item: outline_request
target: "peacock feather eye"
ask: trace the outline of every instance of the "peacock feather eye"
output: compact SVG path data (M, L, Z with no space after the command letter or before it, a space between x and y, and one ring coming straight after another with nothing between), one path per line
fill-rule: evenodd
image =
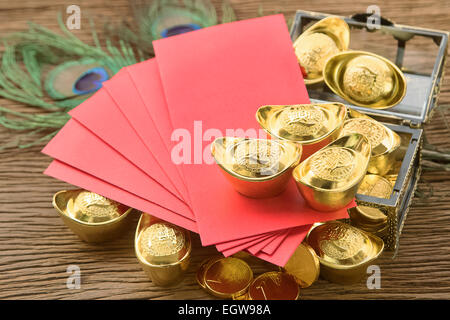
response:
M102 87L102 83L110 78L110 71L100 65L98 61L89 58L89 59L72 60L63 63L53 68L48 75L45 82L45 88L49 96L54 99L64 99L93 93Z
M161 37L164 38L170 37L172 36L181 34L197 30L203 28L199 25L194 23L190 23L186 24L182 24L173 26L165 29L161 31Z
M83 73L76 81L73 86L72 90L74 94L81 95L94 92L101 88L103 82L109 79L109 76L105 69L101 67L97 67L88 70Z

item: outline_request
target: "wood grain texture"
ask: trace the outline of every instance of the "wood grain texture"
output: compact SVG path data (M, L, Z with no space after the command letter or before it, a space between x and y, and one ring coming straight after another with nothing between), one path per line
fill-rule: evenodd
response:
M155 287L147 280L134 255L133 240L137 217L133 220L124 236L111 243L96 245L83 243L65 227L51 205L51 197L56 191L72 187L41 174L50 162L49 158L39 153L41 146L28 149L0 151L0 298L5 299L211 299L197 285L194 278L194 272L201 261L217 251L212 247L201 248L198 237L194 237L194 247L191 266L184 282L170 289ZM449 299L450 293L450 172L427 172L422 177L418 186L427 197L415 198L403 231L399 254L394 261L384 254L377 263L382 270L381 290L369 290L364 283L350 286L335 285L321 279L311 287L302 291L302 299ZM296 1L276 1L232 0L232 4L239 19L256 17L260 7L265 15L277 12L284 13L287 19L292 18L296 9L300 9L346 15L365 11L368 6L374 4L380 6L382 15L398 23L446 30L450 29L450 2L433 0L393 1L310 0ZM14 31L23 30L27 21L32 21L53 29L57 28L56 13L74 2L59 0L32 0L12 1L0 0L0 30L2 35ZM130 14L127 1L79 0L75 4L81 5L83 20L89 14L100 23L106 19L117 22ZM437 111L432 122L424 128L428 141L438 147L450 149L449 111L447 107ZM71 290L66 288L67 267L74 264L81 268L81 289ZM450 104L450 77L446 78L442 86L440 104ZM82 39L91 42L87 22L76 34ZM0 141L4 142L13 138L15 133L0 127ZM253 267L256 274L274 268L265 263L254 263ZM0 105L20 109L21 105L2 99Z

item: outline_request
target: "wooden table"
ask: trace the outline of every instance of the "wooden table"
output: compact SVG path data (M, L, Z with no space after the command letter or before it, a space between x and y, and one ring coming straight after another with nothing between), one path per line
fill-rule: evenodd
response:
M149 282L138 264L134 254L133 241L136 219L122 238L107 244L93 245L82 242L64 226L51 204L51 197L56 191L72 187L43 175L43 171L50 162L49 158L39 153L42 146L21 150L10 150L0 151L0 298L9 299L205 299L212 298L200 289L193 277L199 262L217 251L212 247L202 248L196 236L191 266L184 282L176 287L166 289L155 287ZM365 283L347 286L337 285L321 280L302 292L302 299L424 299L450 298L450 173L443 171L423 174L418 187L427 197L415 198L404 228L398 256L394 261L385 254L378 262L381 269L381 290L369 290ZM275 1L233 0L232 4L239 19L255 17L261 9L266 14L283 12L287 19L292 18L296 9L300 9L346 15L365 11L368 6L375 3L381 7L381 14L398 23L444 30L450 30L450 2L433 0L393 1L312 0L294 1ZM24 30L26 21L30 20L52 29L57 29L56 14L66 8L73 1L51 0L34 0L12 1L0 0L0 24L1 36L12 31ZM84 20L89 12L100 23L106 18L116 22L131 13L126 0L78 0ZM450 149L449 110L442 108L435 114L433 121L425 127L426 136L430 143L442 148ZM67 266L75 264L81 268L81 288L69 290L66 286ZM441 105L450 104L450 78L444 80L440 101ZM2 143L13 138L15 133L0 127L0 139ZM82 39L91 42L86 21L85 27L75 33ZM2 99L0 105L19 109L23 108L16 103ZM271 268L263 263L253 268L258 273Z

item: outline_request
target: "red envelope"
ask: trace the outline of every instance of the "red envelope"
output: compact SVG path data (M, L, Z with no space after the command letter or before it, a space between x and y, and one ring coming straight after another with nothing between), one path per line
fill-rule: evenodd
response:
M225 250L228 250L237 246L241 246L247 243L249 243L262 238L273 237L275 237L277 233L274 233L270 232L272 233L267 233L242 239L234 240L217 244L216 245L216 249L221 252Z
M106 196L112 199L138 209L143 210L131 204L129 198L121 198L109 195L107 183L112 183L108 188L114 190L120 188L125 192L131 190L131 193L147 202L161 206L160 200L170 201L168 207L172 210L171 214L177 214L187 218L191 221L186 228L193 230L194 219L192 214L188 215L187 206L150 179L144 173L107 145L91 132L75 120L70 120L49 144L44 148L43 153L50 155L66 163L62 164L57 160L58 167L64 167L66 171L59 170L57 175L48 169L45 173L59 179L78 186ZM167 221L177 224L172 216L164 216L165 208L154 215ZM91 179L104 180L103 184L91 186ZM242 244L253 240L253 238L241 239L233 245ZM178 225L185 227L184 219L178 219L182 222ZM151 215L153 211L148 210ZM67 145L72 146L67 149Z
M158 162L160 167L163 169L176 188L181 194L184 200L188 202L188 193L179 171L173 163L166 146L161 137L153 120L133 82L128 71L124 68L110 80L105 82L103 86L110 96L111 96L122 113L132 126L128 129L135 131L140 138L138 141L140 145L136 145L134 153L143 154L146 149L152 156L152 160ZM156 121L166 121L168 120L156 114ZM128 144L130 141L122 139L121 144ZM158 95L164 95L161 89ZM90 128L93 132L97 134L96 130ZM145 168L137 164L141 169L145 170ZM154 170L158 170L158 166L154 166ZM153 71L159 76L158 70ZM76 119L81 121L80 116ZM147 167L152 165L147 163ZM150 82L147 79L146 83Z
M156 217L197 233L198 233L195 221L186 218L171 211L154 204L153 203L115 186L57 160L53 160L49 166L43 173L52 177L66 182L79 187L99 194L144 212L150 213ZM231 246L241 245L248 239L240 240L232 244Z
M306 90L285 22L282 15L272 16L224 24L169 38L155 41L154 47L170 115L175 129L188 129L193 140L191 163L198 162L202 164L184 164L183 169L203 245L208 245L298 226L309 225L315 222L349 217L346 208L338 211L325 213L315 211L308 207L297 190L293 180L289 184L288 189L278 197L266 199L251 199L240 195L231 187L216 165L207 165L201 156L208 153L210 142L218 135L225 135L227 129L258 129L254 114L259 106L269 104L287 104L308 103L309 99ZM197 126L194 131L194 121L201 121L201 129ZM205 141L198 142L199 133L201 141L206 135Z
M143 100L148 112L153 119L153 121L166 147L168 154L170 154L173 144L171 140L171 137L173 130L162 85L159 72L159 69L155 59L151 59L125 68ZM177 169L181 177L183 177L184 189L187 190L181 166L176 166Z
M42 152L54 158L72 166L143 198L190 219L194 219L194 215L188 206L183 202L149 177L115 150L107 145L99 138L75 120L71 119L67 123L47 145Z
M259 258L282 267L284 267L296 249L304 239L312 225L304 225L306 226L299 227L292 230L289 234L283 241L278 248L274 253L270 255L263 252L258 252L255 256Z
M118 107L105 89L101 89L87 100L69 112L71 116L120 153L126 158L146 173L158 183L174 194L182 200L184 200L168 176L162 168L151 152L149 152L142 140L124 116ZM132 92L122 91L122 94L127 95L129 100L133 102L138 99Z
M284 235L277 238L272 242L263 248L261 251L269 255L272 255L278 248L284 240L294 228L290 229L288 229L286 233Z
M286 238L288 234L291 229L287 229L280 232L274 237L269 238L259 243L247 248L247 251L254 255L266 248L266 247L272 243L277 241L281 244L282 241Z
M224 256L227 257L232 255L238 252L246 249L250 246L256 245L257 244L269 238L272 238L273 236L269 234L262 237L241 245L236 246L232 248L221 251Z
M100 194L108 198L119 202L125 205L150 214L154 216L194 232L198 232L195 221L184 217L133 194L86 173L57 160L54 160L49 166L44 173L45 174L87 190Z

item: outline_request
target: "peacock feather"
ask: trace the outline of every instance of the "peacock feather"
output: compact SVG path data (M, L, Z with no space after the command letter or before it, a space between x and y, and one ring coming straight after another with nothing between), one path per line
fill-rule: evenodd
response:
M0 96L23 104L32 108L19 111L0 106L0 124L7 128L26 133L16 137L16 139L0 146L0 148L17 146L23 148L46 141L52 138L57 132L71 117L66 113L84 101L102 86L102 82L107 80L124 67L149 58L153 55L152 40L182 33L217 24L218 20L214 6L208 1L192 0L177 1L171 0L143 1L131 1L131 7L134 17L134 23L123 23L119 26L105 24L106 38L102 47L97 35L95 27L91 21L93 45L86 44L69 31L63 22L61 13L57 16L61 33L56 33L40 25L29 23L28 30L12 34L3 38L4 50L1 57L0 68ZM227 2L223 2L221 22L229 22L235 20L234 12Z
M131 22L125 20L121 25L117 26L109 24L105 25L105 31L110 35L120 35L120 37L148 52L153 52L152 41L162 38L171 36L215 25L219 23L228 23L236 20L236 16L233 9L227 1L222 2L221 9L222 13L219 20L214 6L210 1L204 0L158 0L154 1L146 0L131 0L130 4L133 15L133 21L136 25L134 30Z
M30 111L16 111L0 106L0 124L9 129L29 132L24 135L2 147L16 146L25 147L50 139L69 119L67 112L85 100L102 85L100 84L123 67L138 62L133 49L126 41L120 39L115 47L110 39L106 39L105 50L101 47L94 27L92 33L95 46L88 45L80 40L67 29L60 14L57 19L63 34L58 34L39 25L30 23L27 31L11 34L3 39L4 51L1 58L0 73L0 96L33 107ZM22 144L20 138L39 137L29 144ZM41 137L43 131L48 131L45 135Z

